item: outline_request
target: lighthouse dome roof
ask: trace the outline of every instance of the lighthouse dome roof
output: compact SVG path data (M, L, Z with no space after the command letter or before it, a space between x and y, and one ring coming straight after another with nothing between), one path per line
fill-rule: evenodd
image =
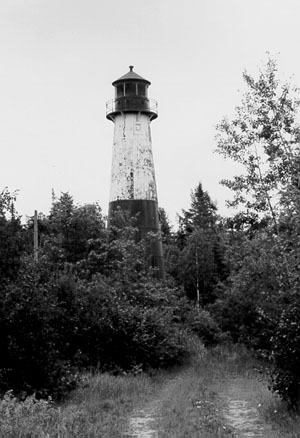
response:
M113 82L112 85L114 85L120 82L129 81L142 81L150 85L150 82L146 79L142 77L133 71L134 66L129 66L129 72L128 72L124 75L118 79Z

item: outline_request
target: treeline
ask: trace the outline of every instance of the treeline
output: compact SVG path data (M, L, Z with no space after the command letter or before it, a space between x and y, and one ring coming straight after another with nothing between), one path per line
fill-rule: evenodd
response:
M33 217L23 226L14 209L14 199L6 189L0 197L1 207L1 280L0 325L1 336L0 387L2 392L12 389L19 395L35 392L38 397L51 396L60 398L76 387L82 369L91 368L116 372L148 369L172 365L185 360L189 353L189 331L185 322L194 311L181 289L174 286L171 281L160 283L148 263L147 242L134 242L136 231L133 221L121 212L110 232L106 230L101 210L98 205L76 206L68 193L63 193L59 199L54 200L49 216L40 215L38 219L39 239L38 261L33 254Z
M110 229L106 229L101 209L97 204L80 206L75 204L70 194L64 193L54 200L49 214L38 217L39 239L38 261L33 256L33 217L23 226L14 208L15 196L5 189L0 196L0 279L1 288L0 319L1 328L0 387L1 392L11 389L20 394L34 392L39 396L63 397L77 384L82 369L91 368L116 372L133 372L172 365L186 361L193 349L195 335L208 345L224 342L240 342L255 350L268 364L271 387L294 408L298 408L300 397L300 293L299 288L300 232L300 158L299 152L300 131L297 120L300 101L297 89L278 80L276 61L270 58L257 79L245 72L244 77L247 89L231 120L224 118L217 127L217 152L241 165L242 174L222 182L234 193L230 205L239 209L231 218L220 217L215 204L200 183L192 192L190 208L181 212L177 231L171 228L165 210L160 209L161 227L167 279L160 282L148 262L147 241L135 242L135 219L121 212Z

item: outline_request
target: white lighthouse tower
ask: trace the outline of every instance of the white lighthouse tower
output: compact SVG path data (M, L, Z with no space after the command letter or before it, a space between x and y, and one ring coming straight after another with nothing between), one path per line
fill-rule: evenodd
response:
M115 211L119 208L127 211L131 217L137 217L139 233L138 239L145 238L148 232L154 232L160 236L160 227L158 213L158 205L154 166L152 152L152 147L150 125L151 121L157 118L157 101L148 98L148 89L150 82L137 74L133 70L131 65L129 72L112 83L115 88L115 98L106 103L106 117L114 123L114 132L109 209L109 222L112 218ZM164 277L162 254L162 244L160 239L156 239L151 246L150 252L152 266L158 268L159 276Z

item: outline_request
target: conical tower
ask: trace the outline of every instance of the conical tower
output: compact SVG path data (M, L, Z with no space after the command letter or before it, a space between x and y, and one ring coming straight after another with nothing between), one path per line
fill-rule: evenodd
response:
M137 216L139 233L138 239L146 237L147 233L152 232L160 234L160 226L158 212L158 204L154 165L153 161L150 122L158 117L156 101L148 98L148 89L150 82L137 74L133 70L131 65L129 72L112 83L115 88L115 98L106 103L106 118L114 122L114 133L112 159L111 182L108 219L110 223L115 211L119 208L127 211L131 217ZM162 245L161 240L157 238L151 246L150 253L152 266L158 268L159 276L164 277Z

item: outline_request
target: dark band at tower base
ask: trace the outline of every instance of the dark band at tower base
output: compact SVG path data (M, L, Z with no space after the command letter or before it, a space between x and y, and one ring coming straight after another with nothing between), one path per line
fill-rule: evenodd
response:
M108 228L114 221L114 219L119 211L124 212L129 218L133 218L133 226L137 227L136 241L140 241L142 239L146 239L149 232L157 234L154 238L150 240L150 244L148 249L149 253L150 263L152 267L157 269L157 277L164 280L165 276L163 257L163 253L160 226L158 212L158 205L156 201L148 200L117 200L109 203L108 222Z

